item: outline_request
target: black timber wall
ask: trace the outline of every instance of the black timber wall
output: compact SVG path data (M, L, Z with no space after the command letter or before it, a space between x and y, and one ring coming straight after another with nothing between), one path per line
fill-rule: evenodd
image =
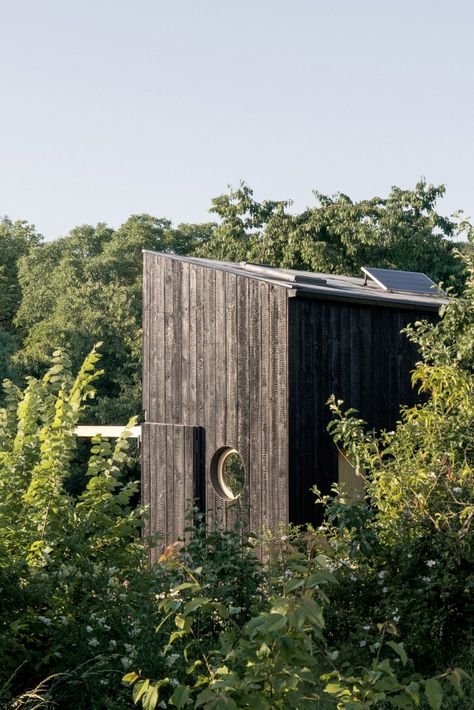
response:
M287 293L285 288L215 269L146 252L144 258L143 367L143 401L147 422L202 427L205 443L202 472L202 503L210 513L230 524L237 513L236 505L226 503L217 496L210 481L209 466L211 458L217 449L226 445L238 449L245 463L247 480L239 505L251 529L276 528L288 520L287 315ZM154 464L143 470L143 488L155 486L157 472ZM143 456L148 461L147 442L143 441ZM168 537L176 532L165 531Z
M392 430L399 416L400 404L412 405L417 399L411 385L411 373L418 358L416 348L401 331L408 323L425 318L434 321L438 317L435 313L337 301L329 301L298 297L289 299L288 334L289 350L289 480L290 520L295 523L318 522L318 514L310 488L316 483L322 492L328 492L332 483L337 481L337 450L326 430L330 417L326 401L332 393L344 401L346 407L355 407L371 428Z

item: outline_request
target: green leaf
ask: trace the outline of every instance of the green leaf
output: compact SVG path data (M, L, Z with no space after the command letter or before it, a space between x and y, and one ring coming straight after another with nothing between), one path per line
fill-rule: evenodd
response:
M198 659L194 661L191 666L190 666L186 669L186 673L189 675L193 673L197 667L201 666L202 665L202 661L199 659Z
M291 579L286 583L285 588L286 593L289 593L297 589L302 587L304 583L304 580L296 577Z
M301 605L305 613L307 618L313 626L315 626L319 629L324 629L324 620L322 608L312 599L308 597L303 597L301 600Z
M140 699L147 691L149 687L150 683L149 679L144 679L146 680L141 680L136 683L133 689L132 696L135 705Z
M180 710L186 706L191 698L189 689L185 686L179 685L181 686L177 686L173 692L169 702Z
M143 710L154 710L157 704L159 697L159 692L157 687L154 685L149 687L147 692L142 701Z
M442 703L443 695L443 691L440 683L436 678L432 678L425 681L425 694L429 704L432 710L440 710Z
M183 629L185 628L186 620L184 616L178 613L175 617L175 623L178 629Z
M139 675L135 672L132 672L125 674L122 679L122 681L132 684L139 678Z
M397 653L401 660L404 667L406 665L408 658L405 649L401 645L396 643L396 642L390 640L386 642L386 645L390 647Z
M416 706L420 705L420 686L418 682L413 681L405 687L406 694L407 692L415 703Z
M466 672L459 668L454 668L448 676L449 679L459 696L463 697L464 693L462 687L462 680L467 678L468 680L470 677Z
M186 615L193 612L200 607L210 602L212 600L207 597L196 597L185 604L183 612Z
M215 699L215 694L211 689L207 688L201 692L197 697L195 704L195 708L201 707L203 705L207 702Z

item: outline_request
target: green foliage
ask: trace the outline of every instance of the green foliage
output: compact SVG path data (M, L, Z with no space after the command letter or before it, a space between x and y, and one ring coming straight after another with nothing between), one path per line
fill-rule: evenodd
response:
M163 653L174 656L178 672L155 680L137 671L124 678L137 689L135 699L151 709L159 702L176 707L231 708L389 708L471 708L474 700L472 623L474 483L473 469L474 415L474 272L468 261L466 292L445 307L439 324L417 323L406 332L420 347L421 359L412 378L425 396L423 403L403 411L395 432L369 433L353 409L343 413L341 401L329 400L335 418L329 427L334 439L366 480L366 499L353 504L343 491L317 499L325 508L326 522L319 530L293 530L268 544L262 600L245 619L230 600L224 605L219 595L209 591L200 579L204 568L196 556L188 567L180 556L171 563L182 572L177 585L160 599L160 633L167 628L169 636Z
M449 218L441 216L436 210L436 203L444 193L444 187L428 185L422 179L413 190L403 190L393 186L387 198L374 197L357 203L341 193L330 197L314 192L319 204L298 214L288 211L291 201L266 201L259 203L254 199L252 190L244 183L234 190L213 200L212 211L222 218L211 239L197 249L198 254L217 259L266 263L276 266L321 272L360 275L360 267L364 265L425 272L435 280L459 286L462 281L462 266L455 258L453 240L463 234L472 235L472 225L459 214Z
M86 488L78 497L70 496L66 485L75 448L74 430L82 409L95 394L94 384L101 373L95 368L99 357L95 350L86 358L76 378L71 375L69 359L62 350L54 352L51 366L42 379L30 378L23 394L11 383L6 383L6 406L0 410L0 586L2 597L0 612L0 701L7 701L10 694L40 685L35 693L77 708L100 706L99 698L115 692L116 707L120 707L120 677L131 660L140 660L145 646L153 651L155 636L146 631L154 610L149 591L156 582L143 574L145 552L139 538L143 512L130 506L138 485L122 481L121 470L127 459L128 440L121 437L113 448L107 441L95 440L88 464ZM84 693L84 703L76 698L77 692ZM25 703L33 696L27 693Z
M33 228L25 223L4 221L0 229L0 319L0 377L12 377L18 385L28 375L39 376L49 360L53 347L65 347L69 353L73 367L77 369L96 341L104 341L103 361L106 374L98 384L99 397L89 413L89 419L100 422L123 421L141 410L141 327L142 249L238 261L245 260L268 263L278 266L336 273L359 273L361 264L424 271L434 278L459 287L463 279L462 264L454 258L454 239L473 233L471 225L459 215L447 219L436 211L436 202L444 193L444 187L432 187L421 180L413 190L392 189L388 197L354 202L341 193L330 198L317 192L318 205L295 214L289 210L290 201L256 201L250 188L242 183L238 189L214 199L211 211L220 217L220 224L181 224L174 228L168 220L145 215L133 215L116 231L103 224L78 226L67 236L48 243L41 243Z
M96 341L104 341L103 362L106 373L98 384L99 397L88 416L100 422L123 421L141 410L141 331L142 309L142 249L181 253L207 240L213 225L182 225L174 231L169 221L145 215L134 215L116 231L104 225L78 227L67 237L40 245L19 262L19 280L22 290L22 300L15 322L25 335L23 345L16 358L17 366L27 373L39 375L51 355L51 342L68 350L74 368L78 368Z
M11 279L1 307L8 316L0 323L1 374L19 379L19 369L29 373L25 391L6 381L0 422L0 707L45 706L88 708L156 707L253 708L471 708L474 704L474 685L466 673L474 670L473 602L474 436L474 274L472 261L458 266L449 237L472 228L467 223L441 218L434 209L442 190L420 183L413 192L394 188L388 198L352 203L346 196L319 197L320 206L293 216L284 202L256 203L247 185L214 201L221 225L172 225L146 215L134 216L116 232L103 225L78 228L65 239L42 245L30 226L3 222L0 238L6 246L0 277ZM318 499L327 519L319 530L290 530L254 548L252 536L207 524L195 510L185 544L170 546L152 568L140 534L143 511L134 508L138 484L126 481L130 455L126 437L114 444L95 439L86 464L78 462L74 428L82 416L107 421L125 418L140 406L141 248L268 262L285 266L354 273L362 263L421 270L446 281L466 278L466 291L444 308L439 324L415 323L406 334L418 344L421 358L413 377L424 398L421 405L403 411L395 432L370 433L354 410L343 411L343 403L331 399L333 439L366 478L366 499L352 504L342 490ZM105 376L99 379L94 342L104 339ZM51 360L51 342L68 347L55 350Z
M0 222L0 383L3 379L17 377L16 369L13 363L13 357L19 346L21 334L17 333L13 322L21 302L21 290L18 278L18 261L33 247L40 243L41 237L36 232L34 226L30 225L23 221L12 222L7 218L2 218Z
M21 291L18 281L18 262L21 257L28 253L31 247L40 244L41 238L36 232L34 226L24 221L11 222L8 218L2 218L0 222L0 329L12 331L12 323L21 301Z
M401 411L401 419L394 432L382 432L380 436L368 432L354 410L342 412L342 403L331 399L330 405L335 417L330 427L334 439L366 479L366 500L353 505L349 504L342 493L319 500L327 507L326 539L331 540L333 563L338 569L337 582L332 591L334 602L328 612L331 640L338 645L344 657L350 658L360 633L384 619L391 619L404 639L407 652L428 673L463 665L472 674L474 648L472 635L474 567L474 385L474 274L472 262L467 261L467 287L462 297L452 300L444 309L442 320L438 324L417 323L407 329L407 335L419 345L422 358L413 374L413 381L426 398L422 404ZM474 689L472 685L471 696L464 701L452 701L452 708L471 707L474 700ZM434 681L426 686L432 707L436 707L437 685Z
M415 708L423 695L432 708L440 707L447 679L462 693L461 683L467 676L458 668L426 679L414 671L402 643L385 637L398 634L395 625L387 622L379 625L377 640L368 647L373 659L368 666L358 660L358 652L353 649L352 664L339 660L339 652L330 650L325 637L325 614L336 575L328 570L328 558L320 553L321 534L292 535L297 547L287 542L279 546L278 558L269 567L284 563L284 574L278 579L270 574L265 585L271 584L273 589L248 620L242 619L242 609L224 602L203 580L203 566L190 570L179 556L170 560L171 570L183 580L160 597L158 607L163 615L156 632L168 629L169 638L163 650L174 670L158 680L151 680L140 672L127 673L122 679L133 686L133 700L152 710L160 703L160 707L247 708L378 708L384 707Z

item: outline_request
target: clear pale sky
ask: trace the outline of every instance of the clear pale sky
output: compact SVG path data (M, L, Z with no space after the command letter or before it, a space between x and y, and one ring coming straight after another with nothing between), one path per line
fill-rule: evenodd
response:
M467 0L0 0L0 214L33 222L48 239L64 234L78 224L104 221L116 227L132 213L146 212L178 222L208 220L211 199L244 178L254 190L257 199L294 198L296 210L313 204L312 190L345 192L355 199L386 194L392 184L411 188L422 174L429 182L447 184L447 194L439 207L446 215L459 208L474 217L474 2Z

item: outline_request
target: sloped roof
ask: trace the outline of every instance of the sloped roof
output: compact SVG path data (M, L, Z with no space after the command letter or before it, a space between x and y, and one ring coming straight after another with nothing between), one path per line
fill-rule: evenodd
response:
M238 263L183 256L161 252L148 252L174 260L232 273L236 275L273 284L287 289L289 297L308 297L329 300L350 301L375 305L423 310L437 310L449 300L439 296L427 294L414 294L403 292L385 291L374 282L366 282L363 277L346 276L333 274L316 273L290 269L282 269L265 265L242 262Z

